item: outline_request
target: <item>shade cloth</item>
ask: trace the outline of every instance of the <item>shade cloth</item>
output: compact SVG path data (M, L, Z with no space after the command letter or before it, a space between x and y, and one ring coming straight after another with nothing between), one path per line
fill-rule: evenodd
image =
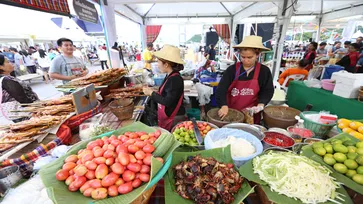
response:
M313 106L311 111L330 111L330 113L338 115L339 118L356 119L363 119L363 104L356 99L348 99L338 96L332 94L332 92L321 89L307 87L303 82L299 81L291 81L288 88L287 98L287 102L289 106L297 109L303 111L308 104L310 104Z
M223 40L225 42L229 44L230 44L230 40L231 36L230 35L229 25L227 24L213 24L213 26L215 29L219 37L221 37Z
M146 27L146 31L147 43L153 43L157 38L160 32L162 26L160 25L147 25Z
M55 13L61 15L70 16L70 12L67 0L16 0L2 0L0 3L2 3L29 9L42 11L50 13Z

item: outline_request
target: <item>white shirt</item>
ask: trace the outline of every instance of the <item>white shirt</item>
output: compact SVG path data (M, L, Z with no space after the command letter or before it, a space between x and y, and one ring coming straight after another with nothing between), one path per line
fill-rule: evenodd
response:
M39 65L40 66L44 68L49 67L50 67L50 60L48 56L46 56L43 58L40 57L39 52L37 52L32 55L34 59L36 59Z
M107 61L108 59L108 55L106 50L102 49L103 50L98 50L98 54L100 61Z

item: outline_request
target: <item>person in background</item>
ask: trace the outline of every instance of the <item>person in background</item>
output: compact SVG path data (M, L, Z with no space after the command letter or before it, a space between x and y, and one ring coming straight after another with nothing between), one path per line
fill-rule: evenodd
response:
M159 45L160 44L157 44L155 50L155 51L159 51L161 49Z
M23 59L28 72L28 73L33 74L37 73L36 72L36 69L35 62L31 54L27 52L27 51L23 49L21 52L22 56L23 54Z
M98 54L100 61L102 69L103 71L105 66L107 70L108 69L109 69L107 62L108 60L108 55L106 50L102 48L104 47L103 46L99 46Z
M15 70L15 74L18 76L20 76L26 72L25 62L24 57L21 52L17 52L19 51L15 48L10 48L10 50L14 55Z
M356 43L357 43L360 49L360 51L363 51L363 37L361 36L356 39Z
M3 53L8 59L11 63L15 63L14 53L12 52L11 51L8 47L4 46L3 49L2 55Z
M56 54L56 53L53 48L49 48L48 51L47 57L48 56L50 60L51 61L55 58Z
M357 63L357 73L363 73L363 44L362 40L363 42L363 37L358 37L356 40L356 42L358 45L360 49L359 53L360 51L360 54L359 59Z
M325 48L327 44L326 42L321 42L319 45L319 47L316 52L317 54L318 55L323 56L327 55L328 52Z
M338 52L338 54L343 55L343 56L347 54L348 54L349 50L349 47L351 43L351 41L345 41L344 44L344 48L341 48Z
M48 75L50 64L50 59L47 55L43 49L39 49L38 52L34 53L33 56L34 59L37 60L38 65L39 65L41 70L42 70L44 78L46 82L46 84L48 84L50 80Z
M215 48L213 44L212 45L211 43L210 48L208 52L208 57L209 55L208 59L211 60L215 60L216 52L217 51L213 48Z
M336 63L336 65L339 65L345 68L345 70L351 73L355 73L357 72L357 68L356 66L360 55L358 51L359 51L359 46L357 43L353 43L349 45L349 50L348 54L344 56L341 60Z
M278 80L281 85L284 83L285 79L292 75L298 75L296 74L305 75L305 78L303 79L306 79L309 73L306 69L306 65L307 67L309 65L309 61L305 59L303 59L299 61L298 66L297 68L290 68L286 70L279 76L279 80ZM290 79L288 83L287 81L286 87L288 87L289 83L292 79Z
M50 77L54 79L62 80L64 84L71 80L74 79L87 75L89 71L81 60L77 58L73 55L74 50L73 45L73 41L69 39L65 38L61 38L57 40L57 42L58 47L62 49L62 54L55 57L52 62L50 66Z
M316 51L318 44L315 42L311 42L308 46L308 48L304 55L303 59L306 59L308 62L308 66L306 66L306 69L309 71L312 67L313 69L314 58L315 60L317 53L316 55Z
M146 48L143 53L144 64L144 68L148 69L146 70L151 70L151 63L154 61L155 57L153 55L153 45L152 43L148 43Z
M334 44L331 50L328 51L328 56L330 57L334 57L338 50L341 49L341 43L340 41L336 41L335 43L334 41Z

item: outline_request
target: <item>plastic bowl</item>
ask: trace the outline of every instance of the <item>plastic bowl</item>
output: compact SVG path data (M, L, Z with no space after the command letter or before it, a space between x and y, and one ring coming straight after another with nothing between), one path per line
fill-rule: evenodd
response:
M311 138L315 136L314 132L311 131L311 130L304 128L297 127L291 126L287 128L287 130L289 133L301 136L303 138Z
M223 128L229 128L242 130L251 134L258 138L261 142L263 140L264 136L263 132L257 127L244 123L233 123L223 126Z
M321 81L322 83L322 88L329 91L333 91L335 87L335 80L329 79L325 79Z

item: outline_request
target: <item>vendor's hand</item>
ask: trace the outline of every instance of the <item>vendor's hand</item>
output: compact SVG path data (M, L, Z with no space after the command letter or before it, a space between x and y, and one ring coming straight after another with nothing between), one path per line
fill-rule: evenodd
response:
M222 106L220 110L218 112L219 117L223 120L227 115L229 110L228 106L224 105L226 106Z
M82 77L87 75L88 71L84 70L82 70L80 75L78 76Z
M71 75L70 77L69 75L69 80L72 80L78 78L78 76L76 75Z
M259 104L256 106L254 106L250 108L248 108L246 109L252 112L254 113L252 114L255 114L261 112L264 108L264 104Z
M150 96L152 95L153 91L154 90L148 87L143 87L143 91L145 95Z

